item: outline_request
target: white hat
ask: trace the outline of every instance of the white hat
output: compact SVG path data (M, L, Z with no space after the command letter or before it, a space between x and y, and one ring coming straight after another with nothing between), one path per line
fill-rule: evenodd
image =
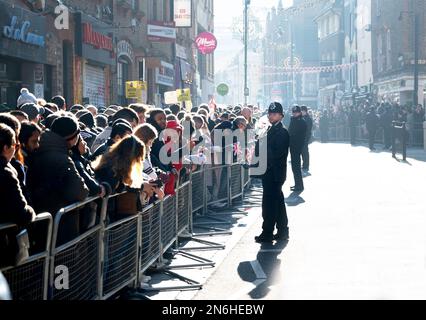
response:
M30 93L28 89L26 88L22 88L20 92L21 94L18 99L17 102L17 106L18 108L24 104L27 103L33 103L37 105L37 99L34 94Z

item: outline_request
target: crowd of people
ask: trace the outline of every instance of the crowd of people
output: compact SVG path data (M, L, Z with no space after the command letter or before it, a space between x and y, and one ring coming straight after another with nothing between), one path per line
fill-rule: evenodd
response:
M314 126L317 130L318 136L322 142L328 142L330 138L330 129L340 129L342 133L348 132L351 144L356 144L358 139L367 138L371 149L375 150L374 142L376 134L380 128L383 132L383 143L385 149L391 149L392 129L392 125L393 121L402 122L406 122L407 135L412 144L423 145L423 124L425 117L425 108L420 104L414 107L407 105L403 105L396 103L372 103L368 101L364 101L350 106L340 107L332 106L313 112ZM357 130L359 127L361 131Z
M3 204L0 223L11 223L19 226L15 233L28 228L38 213L49 212L54 217L61 208L83 201L91 197L104 197L114 194L121 194L111 199L108 206L107 223L139 213L144 206L174 194L178 184L189 179L190 170L197 170L211 158L211 167L224 162L226 148L225 141L215 142L214 131L229 129L230 134L254 127L253 113L258 111L252 106L220 107L213 103L187 109L179 105L173 105L163 108L136 103L128 106L111 105L107 107L89 105L71 104L61 96L55 96L48 102L38 99L24 87L15 107L0 113L0 200ZM100 220L95 202L81 210L64 216L59 229L57 243L62 244L76 237L96 224ZM0 266L14 264L17 248L15 236L1 234L0 239ZM223 185L224 169L210 170L207 184L210 199L216 199ZM31 248L42 248L39 242L42 235L30 233ZM236 153L241 152L235 144L231 146L232 152L231 162L236 160Z

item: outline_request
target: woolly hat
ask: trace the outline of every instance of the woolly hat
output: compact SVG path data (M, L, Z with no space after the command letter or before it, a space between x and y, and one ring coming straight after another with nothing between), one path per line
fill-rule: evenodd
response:
M76 117L78 118L80 122L84 123L87 127L92 128L95 126L95 120L92 113L90 111L86 110L81 110L76 113Z
M28 103L32 103L37 105L37 99L34 94L30 93L28 89L26 88L22 88L20 92L22 94L18 97L17 104L18 108L22 106L23 104Z
M45 113L45 109L44 108L37 105L38 104L30 103L25 103L18 109L20 110L28 115L29 119L30 120L34 120L38 115L42 115Z
M64 117L60 117L55 120L54 121L51 126L51 131L57 134L62 137L66 140L71 140L77 136L80 132L79 125L77 121L74 118L66 116Z

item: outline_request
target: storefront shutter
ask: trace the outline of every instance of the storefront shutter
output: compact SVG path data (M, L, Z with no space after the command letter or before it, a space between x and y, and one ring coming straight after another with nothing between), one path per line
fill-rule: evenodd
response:
M91 65L85 64L84 83L83 87L84 89L84 97L88 99L90 104L100 107L105 106L105 76L103 68L97 67Z

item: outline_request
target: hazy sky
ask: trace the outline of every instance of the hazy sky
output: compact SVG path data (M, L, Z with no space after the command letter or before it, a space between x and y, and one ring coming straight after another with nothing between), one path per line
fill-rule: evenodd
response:
M242 42L238 40L234 40L232 34L232 27L234 19L243 16L244 0L214 0L215 10L215 32L218 42L218 47L215 52L215 67L216 71L223 70L242 47ZM264 28L264 24L267 13L273 6L277 7L279 0L251 0L250 6L254 14L261 20L262 28ZM283 0L284 7L292 4L292 0Z

